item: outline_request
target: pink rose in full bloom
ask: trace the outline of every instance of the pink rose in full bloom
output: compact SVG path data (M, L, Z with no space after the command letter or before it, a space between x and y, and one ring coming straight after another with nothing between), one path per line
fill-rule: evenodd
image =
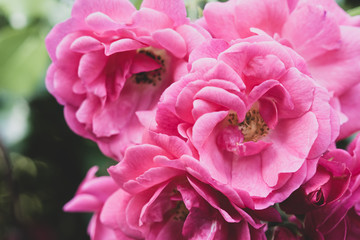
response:
M46 44L52 63L47 73L46 84L48 89L64 107L65 117L67 122L73 131L82 136L96 141L103 152L110 157L120 160L124 149L129 145L140 142L143 130L138 117L146 118L146 112L154 109L163 90L174 81L183 72L187 72L186 65L189 52L201 42L205 37L209 37L207 32L189 21L186 17L186 10L182 0L169 1L161 0L144 0L139 11L127 0L77 0L74 4L72 11L72 17L68 20L55 26L46 38Z
M103 207L104 203L108 198L111 194L112 195L118 188L117 184L108 176L98 177L94 176L98 169L97 167L92 167L88 172L85 178L79 187L75 195L75 197L64 206L64 211L71 212L89 212L94 213L91 219L90 223L88 227L88 232L92 240L101 240L105 239L110 240L115 240L116 238L115 232L111 229L102 224L100 220L100 213Z
M159 104L156 117L157 131L172 135L180 136L188 140L199 153L200 164L207 169L215 180L238 191L244 191L250 194L255 204L255 209L261 209L284 200L304 182L310 178L315 172L318 158L324 153L337 137L339 121L329 103L329 93L315 82L307 73L305 61L290 48L282 45L269 37L262 35L240 40L230 45L222 40L212 40L193 51L189 58L192 65L190 73L171 85L163 94Z
M345 138L356 131L360 130L360 111L356 110L360 107L360 17L351 17L343 10L337 4L334 0L231 0L223 3L217 2L207 4L204 10L204 18L199 21L205 26L214 37L224 39L229 41L247 37L258 34L266 34L283 44L290 47L303 57L313 78L333 95L331 100L332 104L341 114L342 125L339 138Z
M265 225L261 224L258 219L251 216L254 212L245 208L252 205L251 199L245 194L240 198L231 189L227 189L226 194L221 193L210 185L207 170L198 165L191 149L182 139L172 136L150 133L150 143L129 147L126 151L122 161L109 169L110 174L121 188L107 200L101 214L101 221L114 231L135 239L159 240L166 239L237 239L241 240L252 239L265 239ZM280 220L278 215L270 212L266 214L273 220ZM226 189L226 186L219 185L217 187ZM265 215L260 212L255 216Z

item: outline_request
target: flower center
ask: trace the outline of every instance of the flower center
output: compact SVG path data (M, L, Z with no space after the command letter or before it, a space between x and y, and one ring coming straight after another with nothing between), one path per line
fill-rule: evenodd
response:
M185 221L186 218L189 213L189 211L186 207L183 201L178 201L176 206L174 210L174 214L172 215L172 219L178 221Z
M244 120L240 123L239 123L237 114L233 111L230 111L227 117L227 121L230 125L237 126L242 133L244 138L243 142L247 142L251 141L255 142L264 137L268 134L269 130L269 128L261 116L258 109L254 107L247 112Z
M148 84L154 86L156 86L162 79L163 74L164 76L165 70L165 61L164 57L165 55L165 51L163 50L156 50L153 48L150 47L146 48L138 49L137 52L139 54L143 54L151 58L161 65L161 67L157 69L151 71L145 72L141 72L133 75L132 77L133 81L137 84Z
M325 201L324 195L321 189L320 190L314 191L310 193L307 197L309 202L316 206L320 206L324 205Z

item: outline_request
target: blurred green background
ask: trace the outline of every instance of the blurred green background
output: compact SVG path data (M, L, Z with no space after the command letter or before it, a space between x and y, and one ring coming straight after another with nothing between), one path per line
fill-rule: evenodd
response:
M86 228L91 214L67 213L62 212L62 206L72 198L79 184L90 167L97 164L100 168L99 175L106 175L106 168L115 162L102 155L95 144L72 133L65 124L62 108L46 90L44 83L47 68L50 63L44 44L44 39L46 35L55 24L69 18L73 0L0 0L0 239L9 240L46 240L69 239L88 239ZM211 1L200 0L185 0L190 18L195 19L202 14L202 6ZM360 0L338 1L346 10L360 5ZM142 0L133 0L134 4L138 7ZM358 9L352 12L357 15Z

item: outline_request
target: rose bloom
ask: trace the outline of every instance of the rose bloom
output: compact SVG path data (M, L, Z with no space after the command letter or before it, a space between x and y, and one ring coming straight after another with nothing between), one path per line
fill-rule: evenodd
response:
M85 178L80 185L73 199L67 203L64 207L64 211L71 212L89 212L93 213L90 223L88 227L88 233L92 240L101 240L105 239L110 240L115 240L116 238L115 232L110 228L101 223L100 218L100 214L103 207L104 203L118 188L117 184L108 176L96 177L95 174L99 168L93 166L88 172ZM120 239L126 239L125 237Z
M264 35L240 40L230 46L224 40L212 40L193 51L190 57L192 68L189 74L171 85L163 94L158 107L156 118L158 132L180 136L189 141L198 152L201 165L208 170L215 180L231 187L237 191L246 191L255 201L255 209L261 209L284 200L304 182L315 173L318 158L325 152L337 136L339 120L330 105L328 92L317 84L307 74L305 61L291 49Z
M350 162L347 158L344 162L351 173L351 177L349 185L344 194L339 198L337 200L323 206L315 209L306 213L305 218L304 230L305 236L311 239L348 240L354 240L359 238L360 226L360 134L352 143L349 147L348 150L351 156ZM337 191L335 188L333 191Z
M250 197L244 194L241 199L229 188L224 195L211 186L209 182L214 183L206 169L197 164L198 160L194 158L191 148L181 139L177 137L151 133L150 143L130 147L126 150L124 158L121 162L109 169L110 174L121 188L106 201L100 219L109 227L120 233L135 239L215 239L265 239L265 225L260 223L258 219L250 215L253 211L245 208L253 205ZM274 221L280 220L278 213L270 210L257 213L256 216L267 215ZM226 186L219 185L217 187L226 189Z
M292 48L305 59L309 70L313 78L322 86L328 89L332 96L332 106L340 112L342 124L339 138L345 138L356 131L360 130L360 124L358 120L360 116L360 72L360 17L351 17L332 0L231 0L223 3L217 2L207 4L204 10L204 17L200 21L214 37L224 39L229 41L241 38L245 38L257 34L267 34L281 43Z
M138 118L146 119L149 111L154 109L163 90L186 70L186 64L188 53L206 37L208 33L189 21L186 17L186 10L182 0L169 1L161 0L144 0L139 11L127 0L77 0L74 4L71 18L66 21L55 26L46 38L46 44L52 63L47 72L46 83L49 92L54 95L58 102L63 105L66 120L71 129L76 133L82 136L96 141L103 152L110 157L120 160L124 149L129 145L140 142L143 128Z
M125 152L124 159L118 164L108 169L112 177L94 177L96 169L91 169L72 200L63 207L67 211L87 211L94 212L89 228L89 233L92 240L97 239L213 239L221 240L234 239L242 240L249 239L266 239L265 232L267 226L259 221L281 221L280 216L274 208L270 208L260 211L250 210L253 206L251 198L245 193L240 197L231 189L215 182L206 170L200 166L189 145L183 140L177 137L151 133L147 135L146 143L129 147ZM223 193L214 188L210 183L221 189Z
M347 151L340 149L335 149L329 151L322 156L319 161L315 175L310 180L304 184L287 199L281 204L281 209L290 214L305 214L310 211L327 205L337 201L345 195L347 194L350 182L351 172L349 168L353 162L353 158Z

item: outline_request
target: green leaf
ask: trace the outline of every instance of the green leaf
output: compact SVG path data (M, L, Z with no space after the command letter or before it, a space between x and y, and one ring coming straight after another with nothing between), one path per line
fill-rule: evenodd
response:
M203 9L207 1L205 0L185 0L185 5L187 10L187 14L190 19L195 20L201 17L202 17Z
M71 12L72 3L68 1L48 0L0 0L0 9L4 12L12 27L19 29L23 28L31 24L35 20L41 19L45 20L49 22L53 25L66 19L70 17L70 10Z
M134 5L137 9L139 9L141 5L142 1L143 0L130 0Z
M348 10L347 13L352 16L360 15L360 6L352 9L350 9Z
M5 29L0 32L0 52L2 53L0 56L0 89L10 91L14 94L26 97L29 97L33 93L37 86L43 79L48 63L48 58L44 42L44 36L38 33L39 29L38 28L26 29L17 30Z

